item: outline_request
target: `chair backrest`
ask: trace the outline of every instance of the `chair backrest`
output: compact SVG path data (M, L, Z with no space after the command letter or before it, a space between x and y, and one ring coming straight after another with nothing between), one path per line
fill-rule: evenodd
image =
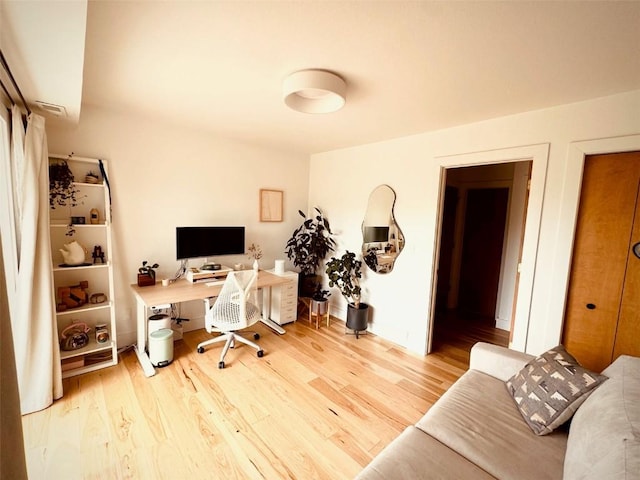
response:
M260 311L257 300L257 279L258 273L254 270L229 272L221 291L214 304L205 312L205 322L207 330L211 330L211 326L221 331L232 331L242 329L254 324L260 319Z

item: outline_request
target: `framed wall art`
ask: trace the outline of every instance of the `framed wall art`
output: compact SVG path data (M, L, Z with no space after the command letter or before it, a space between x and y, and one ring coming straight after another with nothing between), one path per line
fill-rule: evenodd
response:
M265 222L283 222L283 190L260 189L260 221Z

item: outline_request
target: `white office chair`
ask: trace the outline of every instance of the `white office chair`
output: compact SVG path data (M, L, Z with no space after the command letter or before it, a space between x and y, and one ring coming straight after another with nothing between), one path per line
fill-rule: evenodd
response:
M257 279L258 273L254 270L229 272L226 280L219 295L213 304L210 299L205 299L205 327L208 333L220 332L222 334L215 338L200 343L197 348L197 352L203 354L206 346L214 343L225 342L218 365L220 369L225 367L224 359L228 349L234 347L236 341L246 344L256 349L258 357L262 357L264 353L259 345L243 337L236 332L255 324L260 320L260 311L257 300ZM258 340L260 335L254 332L253 339Z

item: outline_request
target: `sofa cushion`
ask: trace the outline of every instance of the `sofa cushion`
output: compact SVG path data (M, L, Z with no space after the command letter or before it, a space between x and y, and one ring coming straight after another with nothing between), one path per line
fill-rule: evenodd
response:
M506 382L515 374L521 370L525 364L535 357L532 355L528 354L496 345L490 344L483 342L478 342L473 345L470 354L470 368L476 370L486 373Z
M505 386L504 382L490 375L474 370L469 370L433 405L416 426L457 452L496 478L526 480L561 479L567 438L567 433L563 428L543 437L535 435L524 422Z
M589 480L594 479L623 480L640 479L640 357L621 356L602 373L610 378L590 396L577 411L571 423L564 468L565 478L569 480L578 479Z
M369 465L356 476L355 480L378 480L401 479L411 480L428 479L476 479L481 480L494 478L452 450L417 428L413 426L409 426L374 458Z
M507 387L520 411L522 416L533 432L540 436L548 434L571 418L576 410L594 389L606 380L605 376L591 372L583 367L560 345L529 361L520 371L507 381Z

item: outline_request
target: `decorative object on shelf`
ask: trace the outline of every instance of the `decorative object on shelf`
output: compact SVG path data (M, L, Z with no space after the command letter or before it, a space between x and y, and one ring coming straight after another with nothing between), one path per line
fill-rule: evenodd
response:
M79 349L85 347L89 342L89 338L88 334L90 329L86 323L82 322L73 323L63 330L60 335L60 348L65 351L70 351Z
M85 182L91 184L98 184L99 182L99 178L98 174L94 173L93 171L89 171L86 175L85 178Z
M95 330L95 334L96 342L100 344L103 344L108 342L110 337L109 334L106 324L97 324Z
M63 311L69 308L76 308L86 304L88 301L88 295L87 291L88 287L88 281L84 280L85 281L80 281L78 285L67 286L58 288L58 297L60 298L60 302L55 309L58 311Z
M92 304L100 304L106 302L107 298L105 294L101 292L99 292L92 294L89 298L89 302Z
M86 252L85 248L76 241L73 241L68 244L64 244L63 248L59 250L63 257L64 265L71 266L78 266L83 264L85 260L85 256Z
M98 209L94 208L93 207L90 211L90 223L93 224L99 224L99 213Z
M78 205L78 200L77 196L79 191L74 183L74 177L68 164L67 160L58 160L49 164L49 184L50 206L53 210L58 206L69 206L73 207ZM73 152L69 156L69 160L73 156Z
M73 225L82 225L86 224L86 218L83 216L71 216L71 222L69 222Z
M95 245L93 251L92 256L93 260L93 264L95 264L99 259L103 265L105 262L104 253L101 246L97 245Z
M368 324L368 315L369 305L365 303L361 302L361 293L360 280L362 277L362 261L357 259L355 254L347 250L340 258L332 257L330 261L326 263L326 273L329 279L329 287L337 287L348 303L346 327L354 331L357 339L360 331L366 331Z
M260 222L283 222L283 190L278 190L260 189Z
M322 262L328 253L333 250L336 244L333 238L329 222L318 207L314 207L316 212L314 217L308 218L301 210L297 211L303 219L302 225L295 229L287 243L285 253L289 260L293 261L294 266L299 268L301 272L300 287L300 296L311 297L318 283L321 283L321 279L316 273Z
M259 268L259 261L263 255L261 248L258 244L252 243L249 247L247 252L247 256L253 259L253 269L257 271Z
M141 263L143 264L138 271L137 282L139 287L155 285L155 280L156 276L155 269L159 267L159 263L155 263L150 266L146 260Z

